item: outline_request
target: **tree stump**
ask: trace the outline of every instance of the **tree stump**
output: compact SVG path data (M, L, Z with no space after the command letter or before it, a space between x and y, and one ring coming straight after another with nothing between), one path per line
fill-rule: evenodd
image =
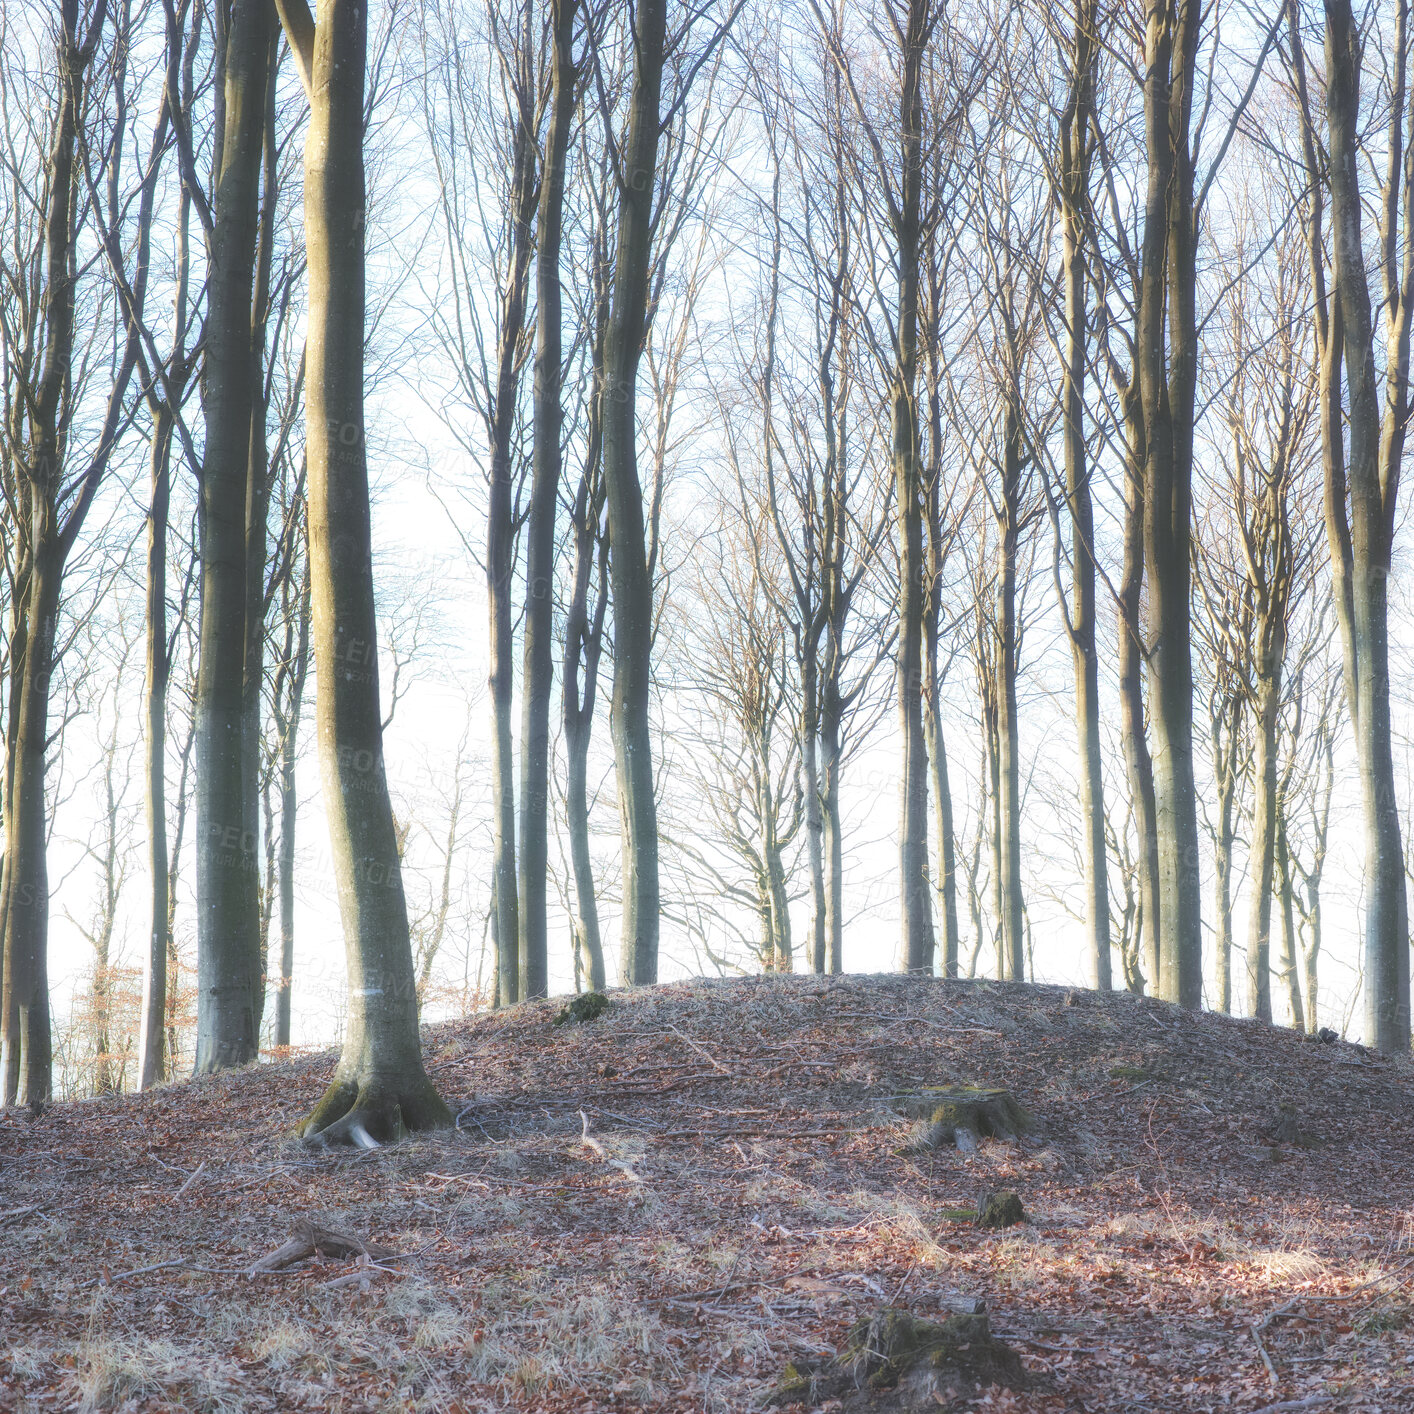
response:
M984 1137L1013 1142L1034 1127L1032 1119L1009 1092L999 1088L977 1087L928 1087L916 1092L896 1096L889 1102L895 1113L915 1120L905 1152L925 1152L951 1145L964 1152L974 1152Z
M1018 1390L1031 1384L1016 1352L992 1335L986 1313L954 1315L939 1323L918 1319L900 1308L884 1307L852 1327L837 1355L823 1362L797 1361L787 1366L769 1400L773 1405L826 1404L850 1414L872 1411L919 1414L975 1397L980 1388L994 1383Z

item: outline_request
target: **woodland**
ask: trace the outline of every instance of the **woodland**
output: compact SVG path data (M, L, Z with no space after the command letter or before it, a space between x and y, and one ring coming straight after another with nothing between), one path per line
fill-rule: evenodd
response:
M11 0L0 13L0 462L3 623L0 1097L9 1106L123 1093L295 1053L299 937L316 911L345 962L305 1039L342 1045L341 1060L298 1127L306 1139L376 1145L454 1120L422 1056L421 1021L696 974L842 973L851 958L924 978L1075 982L1364 1042L1382 1056L1409 1051L1408 784L1399 509L1414 302L1414 98L1406 1L858 1L385 0ZM422 796L408 789L414 747L440 750Z

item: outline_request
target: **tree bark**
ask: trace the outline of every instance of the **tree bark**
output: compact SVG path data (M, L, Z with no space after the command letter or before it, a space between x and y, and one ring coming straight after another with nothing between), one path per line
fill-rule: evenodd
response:
M561 468L561 411L562 308L560 271L566 156L577 97L578 75L572 51L577 0L550 0L550 27L553 38L551 115L541 172L537 262L537 347L534 381L534 465L527 533L528 594L525 613L523 651L519 890L521 996L531 998L548 994L546 911L548 798L551 748L549 718L553 671L552 655L555 564L555 523Z
M666 0L640 0L634 12L634 73L627 134L622 144L619 213L611 311L607 332L603 424L603 460L611 544L615 674L611 713L620 805L623 888L621 979L624 985L647 985L657 981L660 901L657 814L649 714L653 628L653 583L647 555L643 498L637 467L637 377L646 328L666 25Z
M900 786L900 899L902 915L901 971L931 973L934 947L928 883L927 754L923 723L923 631L924 595L923 496L916 387L919 298L923 115L921 88L924 53L930 28L930 0L909 0L901 54L899 190L890 212L898 275L895 360L890 387L892 445L891 456L898 522L899 598L896 668L902 766Z
M299 594L298 625L289 672L289 710L279 721L279 764L280 825L277 870L280 916L281 957L276 994L275 1046L288 1048L291 1044L294 949L294 877L298 804L296 767L299 728L309 659L310 603L308 568L306 563L305 581Z
M164 403L155 413L150 457L151 473L146 590L147 648L145 704L145 760L151 914L144 970L143 1005L139 1038L139 1089L146 1090L166 1077L167 1063L164 1032L167 997L168 907L169 878L165 777L167 695L170 671L166 621L166 565L173 413Z
M301 1131L327 1140L388 1141L407 1131L448 1125L452 1117L422 1068L416 985L398 849L383 760L364 406L365 266L364 88L367 50L367 10L360 0L322 0L316 27L299 0L281 0L281 17L310 99L311 115L305 151L305 224L309 289L307 352L307 459L312 638L317 680L316 714L321 771L347 959L350 1008L344 1046L332 1083Z
M1024 903L1021 870L1020 750L1017 700L1018 632L1016 608L1016 566L1019 536L1022 459L1020 411L1010 400L1018 390L1012 390L1005 418L1002 493L1000 497L999 556L995 629L997 636L995 655L998 759L999 891L999 919L1001 926L1001 977L1005 980L1025 980Z
M1382 203L1381 239L1387 313L1384 414L1382 427L1370 297L1365 269L1360 188L1360 67L1364 46L1348 0L1326 0L1326 65L1335 306L1339 313L1348 392L1350 605L1349 656L1354 658L1350 697L1362 794L1365 854L1365 1030L1367 1041L1388 1054L1408 1051L1410 1042L1410 971L1406 885L1393 762L1389 696L1388 590L1395 514L1407 419L1411 313L1414 308L1414 184L1401 162L1414 148L1403 127L1414 122L1414 111L1407 113L1408 3L1399 2L1390 109L1390 165ZM1332 561L1345 554L1343 543L1332 543Z
M1087 918L1093 982L1098 991L1111 991L1110 922L1096 633L1096 570L1091 474L1084 424L1085 379L1088 365L1086 231L1089 208L1090 134L1098 44L1096 0L1076 0L1070 93L1060 126L1061 162L1062 256L1066 337L1062 375L1063 448L1067 502L1071 524L1072 603L1067 617L1075 680Z
M253 322L261 169L273 42L278 28L271 0L233 0L227 29L220 102L225 121L219 147L208 249L207 309L202 397L206 431L200 494L201 624L196 693L198 1001L196 1067L198 1074L247 1063L257 1058L262 1005L255 801L246 801L250 780L245 677L251 596L247 517L253 429L260 396L254 366L257 333Z
M1280 704L1280 672L1265 671L1258 663L1254 723L1254 796L1249 875L1249 920L1247 950L1247 1006L1252 1015L1269 1023L1272 1018L1270 985L1271 965L1271 913L1276 859L1277 801L1277 716Z
M1159 994L1194 1009L1202 1004L1201 910L1196 787L1193 762L1190 585L1191 497L1197 358L1194 187L1190 125L1196 54L1202 18L1200 0L1146 0L1144 111L1148 172L1143 232L1137 339L1139 386L1145 426L1145 546L1149 575L1149 681L1155 748L1153 760L1159 876Z

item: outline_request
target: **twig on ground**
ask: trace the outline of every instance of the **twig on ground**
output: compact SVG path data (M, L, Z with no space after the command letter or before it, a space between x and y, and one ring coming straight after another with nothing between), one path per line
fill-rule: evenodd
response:
M735 1078L734 1073L715 1058L701 1045L683 1032L677 1026L669 1024L669 1029L690 1047L701 1055L720 1073L731 1078Z
M1251 1334L1263 1362L1274 1385L1279 1384L1279 1375L1262 1339L1261 1334L1255 1322L1249 1328Z
M207 1166L207 1161L203 1159L182 1185L174 1196L174 1200L181 1199L203 1174Z
M84 1284L86 1288L97 1285L110 1285L121 1280L162 1270L185 1266L186 1259L178 1258L110 1275L99 1276Z

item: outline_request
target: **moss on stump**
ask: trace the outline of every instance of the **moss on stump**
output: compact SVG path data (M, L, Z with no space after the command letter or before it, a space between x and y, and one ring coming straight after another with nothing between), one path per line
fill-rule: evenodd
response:
M1017 1193L1003 1190L992 1194L986 1198L976 1218L977 1226L985 1228L1000 1229L1020 1224L1026 1221L1025 1211Z
M1012 1141L1035 1127L1032 1119L1007 1089L968 1086L964 1087L928 1087L916 1092L895 1096L890 1103L895 1112L915 1121L903 1152L925 1152L951 1145L965 1152L975 1151L984 1137Z
M575 996L554 1019L554 1024L558 1026L571 1022L587 1022L597 1020L611 1005L607 996L600 992L592 991Z
M894 1411L899 1414L945 1409L973 1397L985 1385L995 1384L1014 1389L1026 1388L1029 1382L1018 1355L992 1335L986 1313L953 1315L941 1323L920 1319L897 1307L884 1307L851 1328L838 1354L825 1362L792 1362L783 1371L769 1402L777 1405L833 1403L844 1414L866 1411Z

